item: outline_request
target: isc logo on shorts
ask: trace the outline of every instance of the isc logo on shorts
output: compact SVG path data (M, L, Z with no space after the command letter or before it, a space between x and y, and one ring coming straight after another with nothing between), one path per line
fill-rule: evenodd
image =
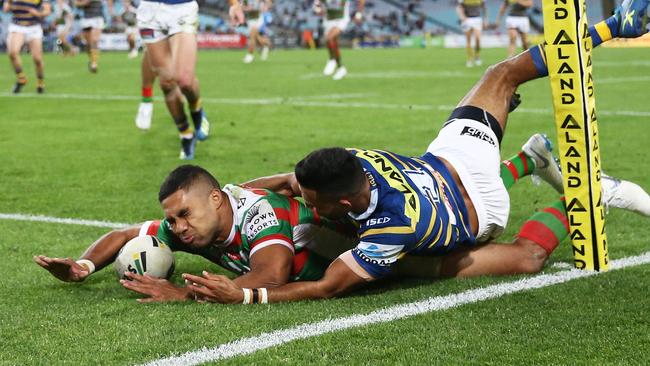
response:
M479 139L487 142L494 146L496 146L496 145L492 138L486 133L480 130L473 127L465 126L461 132L460 135L466 135L477 138Z

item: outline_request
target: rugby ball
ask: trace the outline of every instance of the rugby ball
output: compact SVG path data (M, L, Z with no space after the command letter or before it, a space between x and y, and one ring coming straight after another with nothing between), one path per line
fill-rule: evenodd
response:
M114 266L117 276L121 279L125 278L124 273L129 272L142 275L147 274L154 277L169 279L174 271L175 265L175 258L170 248L164 243L154 236L145 235L133 238L122 247L115 260Z

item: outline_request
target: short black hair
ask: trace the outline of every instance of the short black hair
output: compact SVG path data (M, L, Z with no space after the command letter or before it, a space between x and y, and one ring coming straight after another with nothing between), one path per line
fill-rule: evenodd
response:
M206 182L213 188L220 189L220 185L216 178L205 169L199 166L193 165L182 165L173 170L165 179L161 185L158 196L160 203L162 201L180 189L186 190L197 182Z
M366 179L363 168L359 160L354 155L344 148L336 147L331 147L313 151L300 161L295 168L295 176L300 185L306 188L314 190L319 193L338 198L344 196L353 195L357 193L362 189Z

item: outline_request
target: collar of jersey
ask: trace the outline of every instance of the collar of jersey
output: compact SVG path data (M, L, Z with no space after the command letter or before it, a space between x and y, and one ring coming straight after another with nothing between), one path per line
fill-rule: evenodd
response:
M231 230L228 237L225 241L224 243L227 247L228 246L232 243L236 234L237 211L237 206L238 208L237 202L230 192L226 191L227 190L222 190L227 196L229 200L232 209L233 215L233 223L231 227Z
M352 218L358 221L367 219L375 210L377 206L379 193L377 188L370 190L371 196L369 206L366 211L356 216L353 212L349 212L348 215Z

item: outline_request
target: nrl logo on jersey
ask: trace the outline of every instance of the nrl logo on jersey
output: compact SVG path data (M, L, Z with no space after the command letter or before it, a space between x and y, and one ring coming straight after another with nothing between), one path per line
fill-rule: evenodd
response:
M279 226L278 220L272 206L267 201L262 201L250 208L246 216L245 224L246 230L246 235L249 241L253 240L259 233L268 228L275 226Z

